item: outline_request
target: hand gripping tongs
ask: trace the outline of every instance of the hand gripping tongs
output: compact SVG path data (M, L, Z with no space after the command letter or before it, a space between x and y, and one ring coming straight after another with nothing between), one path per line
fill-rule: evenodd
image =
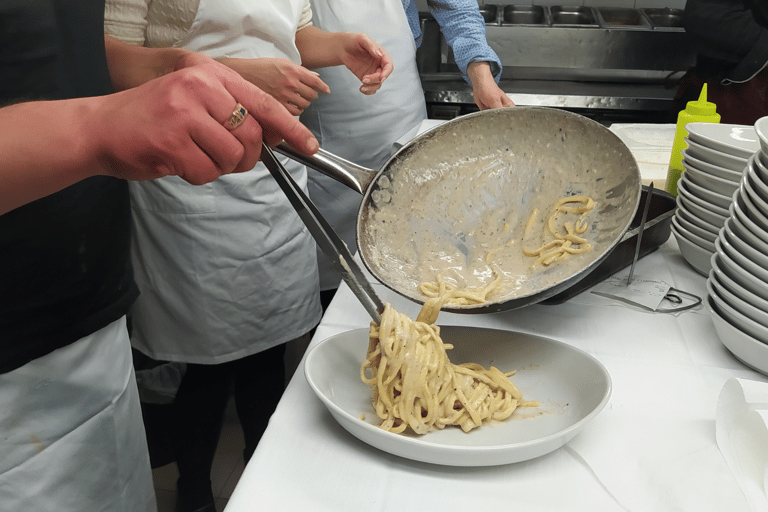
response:
M384 310L384 304L374 291L349 249L318 211L316 207L296 183L275 156L271 148L264 144L261 156L264 163L288 198L294 208L320 247L331 261L335 269L339 272L346 283L371 316L375 323L380 324L382 314Z

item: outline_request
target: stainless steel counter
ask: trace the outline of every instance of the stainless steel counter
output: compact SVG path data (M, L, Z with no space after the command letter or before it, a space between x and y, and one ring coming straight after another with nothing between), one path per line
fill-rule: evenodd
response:
M613 82L587 82L552 80L514 80L502 79L499 85L518 106L542 106L567 109L581 113L612 117L616 120L633 120L644 119L657 122L674 122L675 113L671 110L676 89L662 84L625 83ZM422 74L422 83L431 118L450 118L476 110L471 88L458 74Z
M480 9L486 21L486 36L489 44L500 57L503 67L500 86L518 105L544 106L570 109L586 115L608 115L627 121L669 122L675 118L671 111L676 90L671 78L679 78L685 70L695 64L695 53L681 26L681 12L673 9L626 9L591 7L494 6L486 4ZM424 40L417 56L425 96L433 118L448 118L473 111L474 102L470 88L461 78L450 48L440 33L438 23L427 14L421 14Z

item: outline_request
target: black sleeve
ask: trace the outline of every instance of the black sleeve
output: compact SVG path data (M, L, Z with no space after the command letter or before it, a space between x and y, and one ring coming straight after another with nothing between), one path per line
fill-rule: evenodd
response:
M706 58L723 62L731 67L727 74L735 81L746 81L762 69L768 61L768 24L766 20L768 6L766 2L747 2L743 0L688 0L684 11L683 24L698 53Z

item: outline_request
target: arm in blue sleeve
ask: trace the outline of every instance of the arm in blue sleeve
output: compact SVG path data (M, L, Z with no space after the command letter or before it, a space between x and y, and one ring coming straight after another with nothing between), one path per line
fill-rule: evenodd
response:
M436 19L447 42L453 51L456 62L465 79L469 81L467 75L467 66L472 62L489 62L493 76L498 84L502 69L501 61L492 48L488 45L486 37L485 23L476 0L427 0L431 13Z

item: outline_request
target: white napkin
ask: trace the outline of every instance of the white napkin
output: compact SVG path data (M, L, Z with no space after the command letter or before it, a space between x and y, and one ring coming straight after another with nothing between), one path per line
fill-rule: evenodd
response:
M768 383L732 378L725 383L719 397L716 414L716 437L718 445L729 467L744 493L753 511L768 511L768 497L766 493L768 486Z

